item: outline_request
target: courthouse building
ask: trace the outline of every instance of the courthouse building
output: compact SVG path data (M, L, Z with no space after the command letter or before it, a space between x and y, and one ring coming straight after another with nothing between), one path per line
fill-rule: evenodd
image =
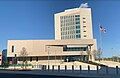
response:
M69 57L73 58L77 60L84 61L94 61L94 55L93 51L97 49L96 43L96 39L93 38L92 22L91 9L92 8L86 7L78 7L80 8L75 8L66 10L63 12L58 13L54 14L54 18L55 32L55 39L51 40L8 40L8 47L7 56L10 63L12 63L12 62L15 57L19 58L17 59L18 63L22 60L19 59L23 57L19 54L21 54L21 51L23 47L26 49L27 54L26 58L27 57L28 62L32 64L39 63L43 61L48 61L48 62L56 60L60 62L60 61L64 61L66 57L69 58ZM90 50L90 55L88 59L88 53Z

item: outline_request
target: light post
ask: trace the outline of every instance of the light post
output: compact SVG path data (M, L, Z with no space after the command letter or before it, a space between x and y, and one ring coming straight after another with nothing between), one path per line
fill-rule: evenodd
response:
M49 64L49 58L50 60L49 55L49 48L51 47L47 47L48 53L48 66Z
M15 53L14 62L14 69L15 71L15 66L17 63L17 55Z
M56 49L55 51L55 66L56 64Z

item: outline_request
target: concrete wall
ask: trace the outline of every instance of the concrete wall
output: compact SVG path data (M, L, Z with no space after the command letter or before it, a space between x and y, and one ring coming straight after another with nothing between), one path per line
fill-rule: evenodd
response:
M61 37L61 29L60 16L65 16L74 15L78 14L76 15L80 15L80 29L81 33L80 31L81 37L81 39L92 39L93 38L92 25L91 9L92 8L76 8L74 9L73 9L69 11L67 11L67 10L63 12L57 13L54 15L55 27L55 39L59 39L60 41ZM83 23L83 21L86 21L86 23ZM83 36L86 35L86 37ZM85 26L87 27L82 27ZM87 32L82 32L85 31ZM86 19L83 19L84 18Z
M80 55L81 52L77 51L75 52L71 52L67 51L69 52L64 52L63 49L62 45L82 45L80 46L84 45L88 45L92 44L92 50L95 50L96 48L96 40L90 39L83 39L79 40L9 40L8 43L8 50L7 57L14 57L14 56L16 53L18 57L19 56L21 51L23 47L25 48L29 56L48 56L48 50L51 56L52 55ZM12 52L12 46L14 46L14 52ZM84 54L86 54L85 52Z

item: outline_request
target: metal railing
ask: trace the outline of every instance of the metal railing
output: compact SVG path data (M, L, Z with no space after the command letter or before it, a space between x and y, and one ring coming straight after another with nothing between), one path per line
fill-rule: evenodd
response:
M81 73L96 74L107 74L120 75L120 68L118 66L114 67L102 66L94 66L94 67L90 65L86 66L87 67L79 65L78 66L74 65L40 65L33 67L42 71L53 72L68 72L79 73L77 72Z

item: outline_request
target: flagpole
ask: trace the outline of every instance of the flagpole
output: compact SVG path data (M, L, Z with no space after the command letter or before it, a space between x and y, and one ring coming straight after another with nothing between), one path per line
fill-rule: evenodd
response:
M102 54L102 50L103 52L102 45L102 33L100 29L100 23L99 26L99 33L100 43L99 47L100 53L101 56ZM99 60L101 58L100 56Z

